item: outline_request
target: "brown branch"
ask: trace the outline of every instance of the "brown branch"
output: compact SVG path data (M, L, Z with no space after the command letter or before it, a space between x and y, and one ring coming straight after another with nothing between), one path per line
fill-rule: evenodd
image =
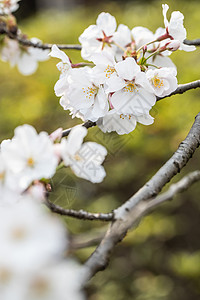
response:
M189 40L185 39L187 40L184 40L184 44L189 45L199 46L200 44L200 39Z
M5 24L1 23L3 24L0 23L0 34L5 34L11 39L17 40L20 44L24 46L38 48L43 50L47 50L48 48L50 51L53 45L54 44L40 43L42 42L36 43L35 43L28 39L22 34L19 33L19 30L17 33L13 33L6 28ZM81 50L81 45L69 44L57 44L58 48L62 50L72 49L77 50Z
M52 212L62 215L84 220L89 220L91 221L96 220L109 222L113 220L114 213L113 215L112 211L111 213L93 213L82 210L77 211L72 209L65 209L51 202L50 202L47 198L45 203Z
M85 264L89 271L91 277L99 271L103 269L107 266L111 251L112 251L116 244L120 242L125 236L127 232L141 217L144 213L148 204L147 200L154 198L162 189L187 163L199 145L200 143L200 112L196 117L193 125L185 140L180 144L177 150L173 155L159 170L143 187L124 204L121 207L114 211L115 219L109 228L100 244L89 258Z

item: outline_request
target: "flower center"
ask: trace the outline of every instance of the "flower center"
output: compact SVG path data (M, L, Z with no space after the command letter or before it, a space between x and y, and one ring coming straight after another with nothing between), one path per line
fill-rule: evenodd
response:
M164 86L163 80L162 80L156 76L153 78L152 77L152 82L155 87L158 88L162 88L160 87Z
M81 159L81 158L79 154L75 154L73 158L75 159L73 160L80 161Z
M102 49L100 50L103 50L105 46L106 45L110 47L111 47L112 39L113 35L107 36L106 35L104 31L102 29L103 37L104 38L98 38L96 39L100 42L102 42Z
M31 288L32 286L32 288L36 294L41 296L45 294L47 293L45 292L48 292L50 285L49 287L49 282L44 278L39 278L37 279L33 282Z
M1 172L3 173L0 173L0 181L3 181L5 176L5 172Z
M123 120L126 119L130 120L131 119L131 115L129 113L128 115L120 114L120 118Z
M136 89L136 87L134 83L133 82L129 82L124 88L124 91L127 92L131 92L131 93L135 91Z
M115 68L109 65L108 65L106 69L104 71L106 74L106 78L110 78L111 75L115 72Z
M0 269L0 282L4 284L9 281L10 277L11 279L11 274L9 270L2 268L4 269Z
M33 158L31 157L30 156L27 160L27 164L29 167L33 167L35 163Z
M22 240L26 237L27 233L25 229L26 228L19 227L17 228L15 228L11 233L12 238L17 241L18 241Z
M98 92L98 87L94 86L91 87L83 88L82 89L85 96L86 100L88 99L89 100L93 97L95 97Z

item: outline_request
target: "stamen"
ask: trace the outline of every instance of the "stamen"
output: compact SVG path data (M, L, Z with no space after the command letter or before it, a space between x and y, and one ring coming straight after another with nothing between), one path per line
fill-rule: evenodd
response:
M155 75L152 79L152 81L153 85L157 88L162 88L160 87L164 86L163 80L159 78L156 76Z
M115 72L115 68L109 65L108 65L106 69L104 71L106 74L106 78L110 78L113 73Z
M85 93L86 100L89 99L89 100L93 97L95 97L98 91L98 87L95 86L93 87L82 88L84 95Z
M127 92L131 92L131 93L135 91L136 89L136 87L134 83L133 82L129 82L124 88L124 91Z

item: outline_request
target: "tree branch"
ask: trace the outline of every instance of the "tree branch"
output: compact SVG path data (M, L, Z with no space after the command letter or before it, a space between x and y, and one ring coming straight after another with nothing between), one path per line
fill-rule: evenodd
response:
M184 42L184 44L189 45L199 46L200 44L200 39L189 40L185 39Z
M25 35L21 34L18 31L16 34L9 31L3 23L0 23L0 34L5 34L11 39L17 40L20 44L24 46L38 48L43 50L47 50L48 48L50 51L53 45L54 44L40 43L42 42L36 43L35 43L25 37ZM72 49L77 50L81 50L81 45L69 44L57 44L58 48L62 50Z
M74 218L93 221L94 220L105 221L109 222L113 220L114 213L113 215L112 211L111 213L92 213L82 210L77 211L72 209L65 209L51 202L50 202L47 198L45 203L50 210L55 213L65 216L73 217Z
M195 171L190 173L184 177L178 182L174 184L173 184L169 187L168 191L158 196L152 200L148 202L147 208L148 212L160 205L160 204L164 202L172 199L176 194L181 193L187 190L191 185L200 180L200 171Z
M159 170L142 188L125 203L120 207L114 211L115 219L109 228L100 244L89 258L85 264L89 271L91 277L99 271L104 269L107 266L110 254L116 244L124 238L128 230L137 223L137 222L145 212L149 204L148 204L147 200L154 198L160 192L167 182L169 182L187 163L199 145L200 143L200 112L196 117L193 125L185 140L180 144L177 150L173 155Z

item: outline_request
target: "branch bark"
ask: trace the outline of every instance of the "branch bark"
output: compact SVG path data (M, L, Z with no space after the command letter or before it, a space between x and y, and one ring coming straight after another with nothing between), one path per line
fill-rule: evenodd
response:
M106 221L108 222L112 221L114 216L113 212L109 213L93 213L82 210L76 211L78 210L69 209L65 209L51 202L50 202L47 198L45 203L52 212L62 215L72 217L78 219L89 220L93 221L94 220Z
M85 264L89 271L91 277L99 271L104 269L107 266L110 254L116 244L120 242L125 236L128 230L135 225L138 221L145 213L149 204L147 201L157 196L164 186L168 182L185 166L199 145L200 143L200 112L196 117L193 125L185 140L180 144L177 150L174 154L159 170L142 188L125 203L120 207L114 211L115 219L109 228L100 244L89 258Z
M200 44L200 39L189 40L185 39L187 40L184 40L184 44L189 45L199 46Z

